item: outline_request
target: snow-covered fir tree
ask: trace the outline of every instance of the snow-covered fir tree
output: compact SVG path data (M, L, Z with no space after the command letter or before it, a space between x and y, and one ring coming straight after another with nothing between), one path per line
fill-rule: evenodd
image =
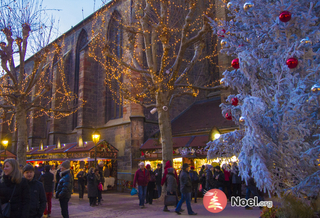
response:
M240 174L245 181L249 178L249 172L251 171L259 189L266 190L270 193L292 191L295 195L314 196L319 195L320 181L319 159L320 149L319 127L320 61L320 30L319 26L320 4L319 0L298 0L294 1L286 0L256 0L252 1L234 0L225 4L230 13L227 21L211 20L211 26L218 36L223 49L220 51L234 58L232 62L233 69L225 71L221 82L226 86L236 90L238 94L229 96L225 103L221 104L222 115L239 125L240 129L223 135L218 139L208 143L208 158L238 155Z

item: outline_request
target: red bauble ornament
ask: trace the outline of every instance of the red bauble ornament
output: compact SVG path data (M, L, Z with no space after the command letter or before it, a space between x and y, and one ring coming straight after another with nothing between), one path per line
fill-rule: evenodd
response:
M295 58L289 58L286 62L287 66L291 69L296 68L298 65L298 60Z
M224 37L223 33L224 34L226 32L225 29L221 29L223 30L218 30L217 36L218 35L220 37Z
M231 63L232 67L236 69L239 69L239 59L237 58L235 59L233 59Z
M235 98L232 98L232 104L233 106L237 106L238 104L238 100L235 96Z
M282 11L279 16L279 20L283 22L287 22L291 20L291 13L287 11Z
M226 119L228 120L232 120L232 118L231 111L230 113L226 113L225 116Z

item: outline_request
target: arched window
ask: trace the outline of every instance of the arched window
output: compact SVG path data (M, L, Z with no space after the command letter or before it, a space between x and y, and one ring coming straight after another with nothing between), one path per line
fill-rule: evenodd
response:
M81 51L87 44L88 43L87 34L85 30L82 30L79 35L76 48L75 70L74 83L74 92L77 97L74 101L74 108L76 109L78 106L79 88L79 79L80 61L80 53ZM72 125L72 129L76 128L78 124L78 112L75 112L73 115Z
M108 84L106 85L105 118L105 123L112 119L121 118L123 115L123 106L122 99L120 99L120 92L119 81L113 79L110 85ZM115 11L112 16L109 23L108 28L107 38L110 51L112 53L121 59L123 51L122 52L123 38L123 31L121 27L121 17L119 13ZM114 68L118 65L116 62L110 58L107 59L108 64ZM123 79L121 76L120 83L122 83ZM117 94L112 95L112 92ZM109 89L111 84L111 90Z

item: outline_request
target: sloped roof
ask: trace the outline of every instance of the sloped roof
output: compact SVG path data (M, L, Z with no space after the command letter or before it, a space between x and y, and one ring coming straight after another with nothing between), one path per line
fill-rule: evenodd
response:
M219 129L236 127L233 121L229 121L224 118L221 113L221 108L218 106L222 103L220 97L218 98L214 98L196 102L190 106L178 116L171 121L172 127L172 135L178 135L189 134L205 132L206 131L210 131L213 127L217 127Z

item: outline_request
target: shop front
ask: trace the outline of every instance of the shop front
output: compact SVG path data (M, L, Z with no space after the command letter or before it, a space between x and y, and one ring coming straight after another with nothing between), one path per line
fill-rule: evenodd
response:
M208 160L207 157L206 145L210 139L210 134L200 135L177 137L173 137L173 167L179 172L181 168L184 163L188 163L190 166L194 166L196 171L199 172L202 166L207 164L218 165L222 166L224 163L228 163L237 161L237 158L235 156L227 158L216 158L212 160ZM157 139L151 138L146 141L140 148L141 152L141 156L140 160L145 162L145 164L150 164L152 169L156 169L157 164L162 162L162 151L161 146Z
M3 164L4 160L8 158L12 158L16 159L16 155L11 152L7 150L0 150L0 163Z

